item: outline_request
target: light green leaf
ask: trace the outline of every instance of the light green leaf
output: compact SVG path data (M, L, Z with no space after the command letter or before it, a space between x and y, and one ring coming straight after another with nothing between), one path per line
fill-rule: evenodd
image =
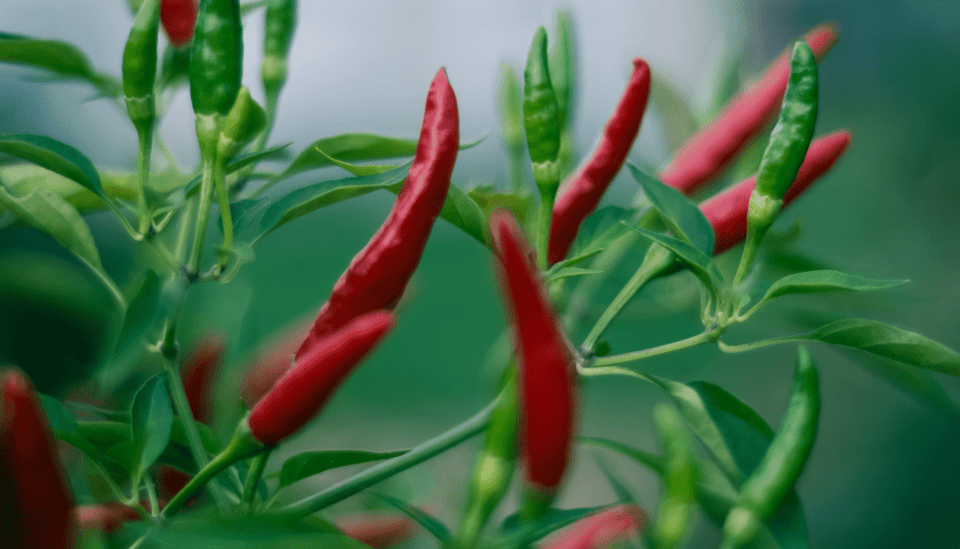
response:
M156 319L160 304L160 283L159 278L155 272L148 270L137 292L129 302L123 323L115 350L115 354L122 352L133 344Z
M448 193L440 213L440 217L465 232L483 245L488 247L487 238L487 221L479 205L466 193L451 182ZM392 192L397 191L395 186L388 189Z
M654 417L664 452L662 477L664 485L664 491L659 504L651 535L658 549L671 549L679 544L689 528L694 509L693 503L696 499L696 474L695 459L683 426L683 420L674 408L666 404L659 404L654 410Z
M95 71L86 55L74 45L54 40L44 40L21 35L0 33L0 62L30 66L51 71L62 77L89 82L100 90L103 95L114 96L120 92L119 84L112 79Z
M394 507L402 512L420 525L438 540L443 547L447 547L453 539L448 528L441 522L434 517L417 508L397 499L381 493L377 493L376 495L390 505Z
M716 300L723 286L722 276L710 257L686 242L639 227L624 223L625 226L673 252L680 261L685 264L704 285Z
M138 484L142 475L157 459L163 452L169 442L173 418L173 413L167 387L167 372L162 372L148 380L136 393L131 409L131 429L135 450L134 485Z
M788 275L774 282L754 308L758 307L775 298L793 294L826 292L843 290L862 291L884 289L907 283L909 280L876 280L831 270L818 270Z
M71 179L101 197L106 198L99 175L91 161L76 148L51 138L39 135L19 134L21 135L0 135L0 151L25 160Z
M708 256L713 255L714 243L714 235L711 225L697 205L692 202L678 190L668 186L655 177L648 174L633 164L627 164L633 177L640 185L653 206L660 214L669 229L679 238L689 243L699 251Z
M305 478L336 468L387 459L402 455L409 451L408 449L383 452L343 450L313 451L303 452L291 457L285 461L279 473L279 489Z
M228 175L268 158L277 157L281 156L283 151L293 143L287 143L285 144L276 146L257 152L239 156L234 159L225 169L225 174ZM188 198L197 193L202 179L202 174L199 174L185 186L185 196Z
M667 144L670 150L676 150L688 140L698 128L698 120L688 103L668 80L661 78L653 78L651 84L650 98L653 106L664 122L662 126L666 134Z
M586 269L574 267L566 267L554 270L552 268L545 278L545 282L551 282L565 278L597 274L602 274L604 271Z

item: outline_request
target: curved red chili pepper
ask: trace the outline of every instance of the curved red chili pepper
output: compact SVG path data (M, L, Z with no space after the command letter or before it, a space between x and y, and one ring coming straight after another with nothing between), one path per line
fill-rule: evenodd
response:
M175 47L181 47L190 42L193 36L198 13L199 2L195 0L162 0L160 7L160 20L171 44Z
M132 508L116 502L110 503L82 505L75 508L74 513L80 529L94 529L106 533L112 533L124 523L141 520L140 515Z
M647 517L643 509L635 504L622 504L580 520L553 537L547 542L540 546L540 549L603 549L620 541L624 541L632 537L637 537L645 525Z
M552 215L547 261L551 264L563 260L575 238L581 223L596 206L622 166L639 131L650 90L650 69L643 59L635 59L633 72L613 114L603 129L599 142L590 157L567 181L560 190Z
M420 260L434 222L439 215L447 194L459 147L459 121L456 97L444 70L440 68L433 80L427 98L424 117L415 156L408 176L392 210L383 224L362 251L357 254L335 285L328 300L322 307L310 333L297 352L297 358L303 356L318 339L338 329L359 315L379 309L392 309L403 293Z
M295 364L254 407L247 419L247 423L254 437L265 445L274 445L296 432L319 412L334 392L353 369L379 342L393 328L395 317L391 311L375 311L357 317L337 331L327 334L313 342L304 354L297 358Z
M756 182L756 175L734 185L700 204L700 208L709 222L715 233L714 256L721 253L744 241L747 230L747 214L750 197ZM849 145L850 132L841 131L816 139L811 143L795 180L784 196L783 202L784 208L820 177L830 170Z
M492 213L491 232L498 259L498 271L502 295L517 349L520 429L520 453L527 487L548 498L556 493L567 466L575 429L577 383L574 356L544 289L540 274L531 261L531 250L512 215L502 210Z
M312 317L308 322L303 322L292 330L263 346L263 351L258 352L253 364L246 369L241 380L240 393L242 399L248 408L253 408L256 404L290 368L292 358L309 334L313 323Z
M5 547L39 549L61 549L74 547L76 540L76 524L74 518L74 499L55 445L50 427L30 381L22 371L10 369L0 373L0 385L2 389L2 405L0 409L0 452L5 468L2 474L12 480L11 494L0 494L16 519L12 525L13 531L4 539Z
M417 526L411 519L404 515L391 513L369 513L336 518L334 525L345 535L357 541L377 549L383 549L392 545L398 544L413 538L417 532Z
M688 141L675 155L673 159L660 174L661 181L687 195L694 193L725 169L777 114L788 82L790 70L789 51L780 56L765 72L759 81L733 99L714 120ZM829 51L838 39L836 29L829 25L820 25L804 37L819 62Z

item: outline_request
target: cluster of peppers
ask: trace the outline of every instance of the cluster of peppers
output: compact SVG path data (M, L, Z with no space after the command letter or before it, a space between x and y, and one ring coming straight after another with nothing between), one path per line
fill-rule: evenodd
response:
M530 248L517 221L505 210L493 212L489 225L503 299L515 343L515 371L507 371L504 393L484 424L487 434L470 495L460 542L469 548L511 482L514 462L522 463L522 516L529 521L545 515L559 491L569 464L577 423L578 352L569 342L543 282L540 269L565 259L583 221L595 208L624 163L638 133L650 92L651 72L646 62L636 58L626 88L590 157L560 185L561 116L547 60L545 31L538 29L525 72L524 103L525 128L542 206L536 251ZM177 512L214 475L240 458L261 455L297 432L316 415L347 376L386 336L398 320L393 312L418 264L447 195L459 146L459 117L455 95L442 68L431 82L415 157L403 187L386 221L340 277L312 325L293 334L246 373L240 392L249 409L228 449L193 478L172 470L159 472L164 518ZM124 521L141 518L132 508L117 504L76 507L45 417L27 378L17 370L0 374L0 466L13 474L0 476L0 529L10 547L70 548L78 526L111 530ZM237 2L162 0L158 11L142 9L131 35L154 28L153 56L158 17L174 47L185 47L194 37L191 91L198 118L198 132L205 155L231 155L240 147L230 137L250 134L249 128L231 128L231 123L249 124L249 93L239 86L238 37L216 34L222 25L240 27ZM794 104L789 94L816 94L815 79L802 71L828 52L837 37L830 27L812 31L793 53L779 58L756 84L731 101L727 108L679 151L659 179L688 196L719 175L785 106ZM811 141L814 113L784 110L774 134L800 129L808 133L800 154L787 149L781 156L795 165L741 181L699 205L715 234L714 254L719 254L748 239L758 240L773 219L762 206L773 202L777 212L833 166L849 144L849 133L839 132ZM723 530L733 547L751 540L761 520L775 509L777 491L770 497L772 481L791 487L789 463L761 464L742 493ZM621 505L581 520L548 548L601 547L642 530L646 515L636 505ZM222 338L205 339L184 365L184 384L195 419L210 420L209 390L223 351ZM285 60L295 11L274 2L272 53L264 58L264 73L272 110L286 75ZM376 528L343 521L340 529L373 545L385 545L411 535L410 521L389 519ZM143 105L152 102L153 81L124 79L128 107L141 136L151 133L153 122ZM784 429L802 428L816 418L818 402L804 402L789 409ZM152 46L131 40L124 56L125 76ZM816 371L802 351L797 370L797 383L816 384ZM29 477L30 490L15 483ZM219 117L226 121L210 126L207 120ZM809 446L795 452L805 460Z

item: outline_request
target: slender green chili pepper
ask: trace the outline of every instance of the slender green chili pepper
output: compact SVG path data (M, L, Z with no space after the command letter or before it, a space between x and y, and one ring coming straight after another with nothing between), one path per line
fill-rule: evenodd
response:
M557 159L560 179L565 178L574 168L576 155L571 124L576 97L575 80L576 73L575 44L570 12L565 9L559 9L556 14L555 35L555 40L549 56L549 67L551 79L556 95L559 109L560 143Z
M264 53L261 67L262 78L266 95L268 99L268 104L274 103L287 78L287 60L297 21L297 0L272 0L267 3L265 15Z
M194 110L197 115L197 127L202 149L215 148L218 129L217 115L226 116L233 106L241 87L243 48L239 0L204 0L200 6L191 53L190 68L190 93ZM206 151L212 155L216 151Z
M522 190L524 185L525 143L520 85L515 68L510 64L504 63L501 68L500 92L498 98L498 104L500 119L500 134L508 156L511 187L515 192Z
M534 178L542 193L555 194L559 181L556 162L560 143L560 110L550 76L547 52L547 32L540 26L535 34L528 57L524 75L523 104L524 123L528 147L533 167Z
M816 59L809 46L801 41L794 46L791 58L791 72L778 121L774 128L757 173L757 184L751 196L748 212L748 229L744 252L735 280L736 284L743 278L752 261L759 243L781 210L783 196L795 179L811 141L816 121L818 86Z
M158 56L159 0L147 0L141 7L136 17L124 49L122 67L123 87L128 113L139 134L143 135L152 132L156 116L156 111L154 90L156 78Z
M820 403L817 369L808 351L801 346L798 351L791 397L780 426L763 457L751 475L742 486L737 503L727 516L723 529L724 540L722 547L731 549L742 546L752 540L758 532L763 521L776 510L783 498L798 479L806 463L816 437Z
M198 0L162 0L160 8L160 16L163 27L171 44L175 48L181 48L190 42L193 36L198 12Z

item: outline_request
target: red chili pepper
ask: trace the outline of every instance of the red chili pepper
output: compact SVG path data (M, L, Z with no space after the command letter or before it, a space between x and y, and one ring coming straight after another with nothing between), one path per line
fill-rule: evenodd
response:
M750 197L756 182L756 175L734 185L700 204L700 208L708 220L715 233L714 256L719 254L744 241L747 230L747 213ZM830 170L849 145L850 132L841 131L814 140L810 146L796 178L784 197L784 207L788 204L820 177Z
M414 537L417 532L417 525L406 515L381 513L375 514L367 513L337 518L334 524L343 534L357 541L377 549L381 549L404 542Z
M394 325L395 317L390 311L375 311L357 317L339 330L328 334L314 341L303 355L297 358L295 364L254 407L247 419L247 423L254 437L265 445L274 445L293 434L316 415L351 371L378 343Z
M501 291L517 348L520 428L520 449L526 486L543 499L548 502L557 491L567 466L575 429L577 384L574 356L546 294L539 272L531 261L532 253L519 227L511 214L499 209L492 214L491 232L498 259L498 269Z
M198 13L199 0L161 0L160 13L161 22L171 44L175 47L180 48L190 42L193 36Z
M639 131L650 89L650 71L646 62L641 59L635 59L633 72L613 114L604 128L598 144L590 157L562 187L553 210L548 250L548 261L552 264L564 259L574 240L581 223L596 206L622 166Z
M264 350L258 353L252 365L245 370L241 383L240 392L241 397L248 408L253 408L256 404L290 368L292 358L309 334L313 323L312 317L309 322L301 323L296 328L264 346Z
M456 97L447 79L444 69L440 69L433 80L427 98L423 122L416 152L409 174L392 210L383 224L364 249L355 256L332 290L331 296L321 309L310 334L297 351L297 358L302 357L317 340L338 329L359 315L379 309L392 309L400 298L419 262L434 222L439 215L447 194L459 147L459 123Z
M553 537L547 542L540 546L540 549L603 549L621 541L637 536L644 527L647 517L643 509L633 504L622 504L580 520Z
M727 166L777 115L790 74L789 51L780 56L766 71L758 82L733 99L714 120L688 141L675 155L673 159L660 175L662 181L689 196L722 172ZM819 62L829 51L838 39L836 29L829 25L820 25L804 37Z
M75 547L76 527L74 516L74 499L55 445L50 427L31 383L24 373L13 368L0 373L2 389L2 406L0 410L0 452L5 469L2 474L12 480L11 494L0 494L16 519L12 525L14 531L4 539L5 547L39 549L61 549Z
M106 533L112 533L121 525L126 522L137 521L141 520L140 515L132 508L120 503L105 503L101 504L80 505L74 509L75 517L80 529L94 529Z

